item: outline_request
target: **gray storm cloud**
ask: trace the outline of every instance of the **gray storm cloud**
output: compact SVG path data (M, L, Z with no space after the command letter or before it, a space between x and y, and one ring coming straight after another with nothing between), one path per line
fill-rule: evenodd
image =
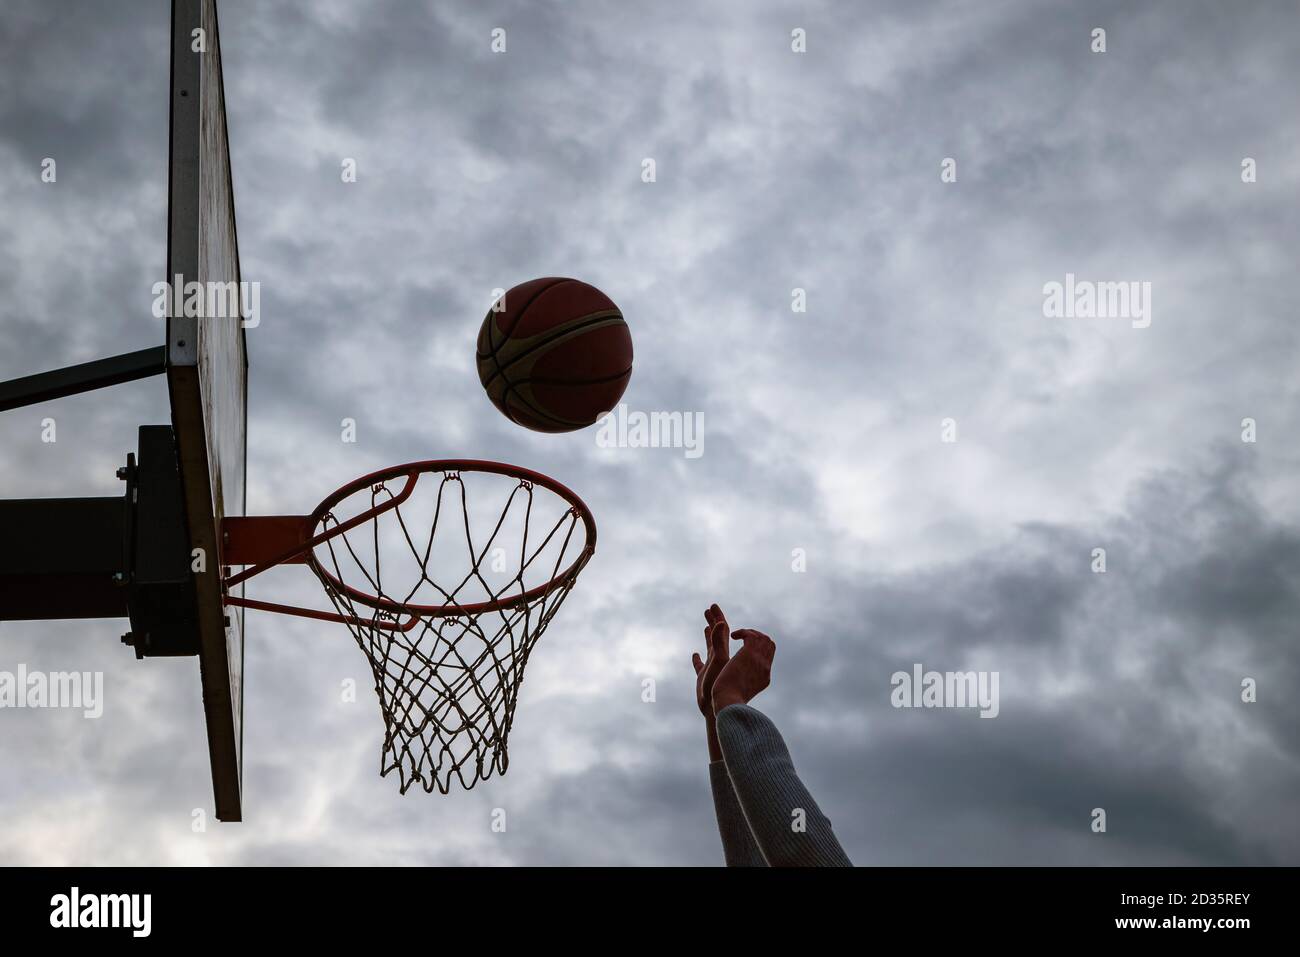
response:
M598 517L600 550L531 659L511 737L511 771L467 793L404 795L377 774L382 725L364 658L343 629L249 612L244 823L194 832L192 810L212 806L195 662L133 659L113 622L0 623L0 670L103 671L103 718L36 710L0 711L0 862L19 863L720 864L690 662L710 602L778 641L773 687L755 702L781 726L800 771L857 864L1294 864L1300 861L1296 622L1300 617L1296 432L1297 16L1293 3L1002 3L534 5L270 5L221 0L222 43L244 278L261 282L261 324L250 333L249 508L267 514L304 511L351 478L399 461L456 456L502 459L549 473L577 490ZM0 18L1 379L160 343L149 292L165 271L168 39L166 3L8 2ZM627 408L700 416L703 455L523 432L490 407L474 374L474 337L495 290L540 275L574 275L605 289L628 317L637 351ZM166 387L154 380L0 416L0 495L110 495L138 424L168 421ZM999 672L1000 713L891 708L890 675L913 666ZM1044 316L1043 285L1067 276L1152 283L1152 324ZM258 583L261 598L323 604L317 582L292 568ZM43 158L58 161L58 184L40 183ZM57 419L58 442L41 442L41 419ZM342 419L356 420L358 442L339 442ZM1095 27L1107 30L1107 53L1088 48ZM807 31L807 53L790 52L793 29ZM1107 833L1091 832L1093 808L1106 809ZM506 30L506 53L490 52L492 29Z

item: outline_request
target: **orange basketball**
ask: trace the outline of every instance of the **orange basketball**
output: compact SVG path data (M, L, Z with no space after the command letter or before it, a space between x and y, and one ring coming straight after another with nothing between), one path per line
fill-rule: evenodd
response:
M618 403L630 379L633 356L631 335L619 309L600 289L571 278L540 278L512 287L486 315L477 342L477 368L483 385L494 405L514 423L542 432L566 432L589 426Z

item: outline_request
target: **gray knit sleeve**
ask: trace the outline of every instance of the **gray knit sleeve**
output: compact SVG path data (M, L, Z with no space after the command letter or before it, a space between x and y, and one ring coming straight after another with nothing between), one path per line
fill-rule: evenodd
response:
M765 860L773 866L853 866L833 834L830 823L797 776L784 741L774 724L762 713L747 705L732 704L716 715L717 732L729 778L750 830Z
M725 862L728 867L762 867L766 864L745 819L723 761L716 761L709 764L710 778L718 824L722 842Z

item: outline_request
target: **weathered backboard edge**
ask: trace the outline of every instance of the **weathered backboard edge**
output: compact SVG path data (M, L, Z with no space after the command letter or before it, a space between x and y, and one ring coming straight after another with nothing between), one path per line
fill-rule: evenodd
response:
M200 671L217 819L236 822L242 819L242 723L243 609L225 607L222 600L219 525L222 514L244 514L244 430L246 423L245 390L238 396L238 408L223 410L238 417L239 461L222 463L213 453L212 442L222 437L208 434L213 400L203 361L202 319L183 316L178 294L167 322L167 376L191 548L203 550L207 567L195 575L199 617ZM168 281L206 281L212 277L203 275L202 216L205 159L202 116L208 97L219 97L209 107L220 111L220 141L227 145L215 0L172 0L168 244ZM233 196L228 161L224 170L230 206L230 241L234 248L233 276L219 278L239 281L237 245L234 235ZM243 330L236 321L240 362L238 389L246 390L246 352L243 347ZM192 52L193 31L204 26L208 22L208 53ZM224 494L221 469L237 469L237 496ZM206 71L206 84L204 57L214 58Z

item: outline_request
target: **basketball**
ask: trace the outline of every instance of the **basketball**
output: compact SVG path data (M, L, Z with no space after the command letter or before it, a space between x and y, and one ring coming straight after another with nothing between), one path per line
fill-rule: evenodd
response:
M632 371L633 349L629 329L619 309L601 290L572 278L540 278L511 287L486 315L477 340L477 365L481 382L494 405L513 422L537 431L552 433L567 432L587 427L615 406L626 389Z

